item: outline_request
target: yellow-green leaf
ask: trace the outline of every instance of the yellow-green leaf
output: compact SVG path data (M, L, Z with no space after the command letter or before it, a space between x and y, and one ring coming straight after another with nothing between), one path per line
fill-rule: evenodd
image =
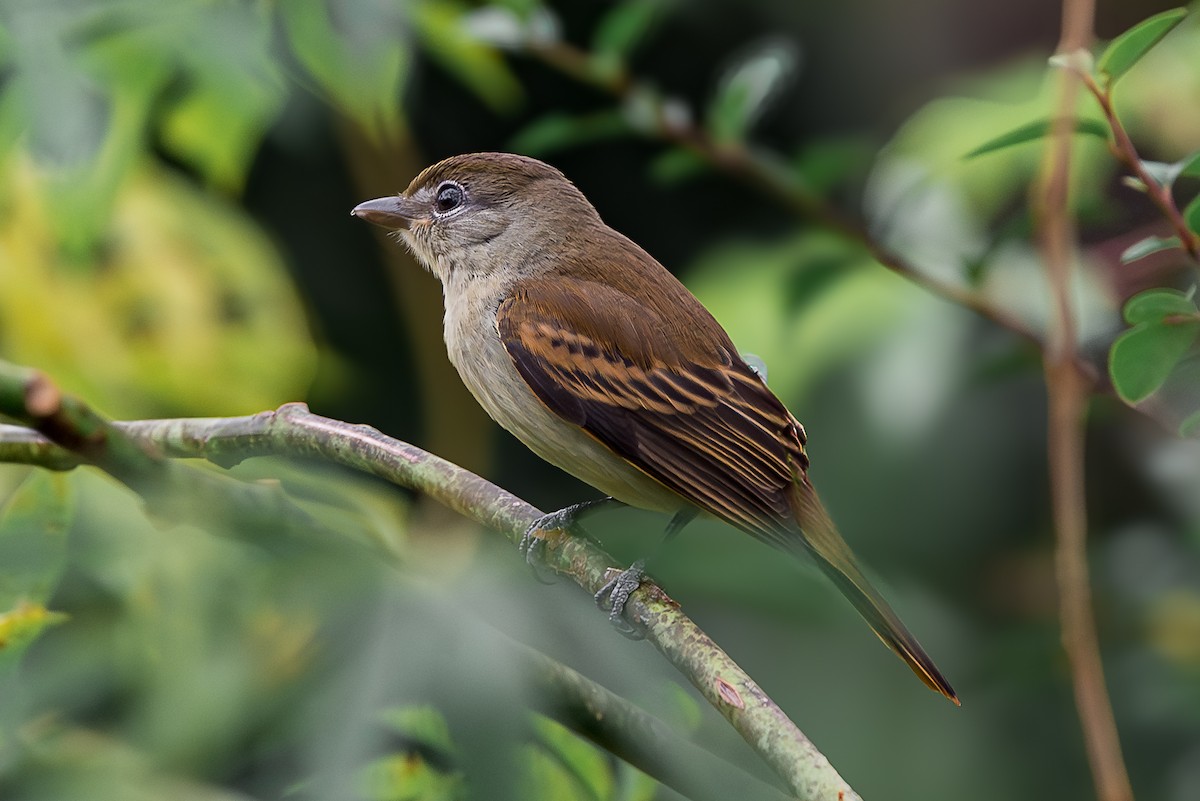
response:
M47 627L65 622L67 615L49 610L40 604L22 602L9 611L0 613L0 656L6 663L11 654L18 654L38 636Z
M1026 124L998 136L973 149L963 156L964 159L970 159L1017 145L1039 140L1048 135L1056 122L1047 118ZM1074 133L1096 136L1105 140L1109 133L1108 127L1098 120L1082 118L1074 120L1073 129Z

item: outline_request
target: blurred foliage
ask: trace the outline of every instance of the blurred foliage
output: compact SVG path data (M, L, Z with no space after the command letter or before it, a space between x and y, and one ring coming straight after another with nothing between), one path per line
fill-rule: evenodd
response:
M828 589L749 541L700 522L651 569L676 599L782 703L865 798L1092 797L1055 629L1039 364L1027 345L878 267L856 242L797 221L780 193L865 213L874 237L932 276L977 290L1038 333L1049 315L1027 192L1037 173L1055 85L1045 63L1056 32L1042 5L926 0L918 5L745 3L350 0L0 0L0 358L38 367L113 416L240 415L301 398L320 375L311 399L401 434L419 429L393 392L413 394L391 320L370 311L393 302L373 281L374 244L344 213L365 195L345 182L349 127L403 164L466 150L513 149L554 158L614 224L675 268L736 339L768 364L771 384L808 426L815 478L840 524L964 697L963 710L944 708L920 689ZM764 770L713 710L697 706L653 652L617 638L580 592L534 585L508 550L460 537L444 518L416 513L396 490L310 465L256 459L233 470L243 481L277 480L338 542L272 529L240 541L221 511L190 521L150 520L130 493L86 469L61 477L6 465L0 476L0 797L18 799L485 798L647 799L672 793L529 708L532 690L510 636L575 666L754 774ZM1200 614L1200 447L1157 430L1111 397L1096 398L1089 438L1095 592L1110 686L1135 786L1143 796L1188 801L1200 794ZM1133 350L1112 368L1114 389L1153 418L1196 425L1195 276L1146 198L1117 184L1103 115L1081 96L1071 199L1082 232L1076 298L1084 353ZM1149 17L1162 6L1137 2L1102 10L1097 69L1121 82L1113 100L1145 163L1196 230L1200 124L1200 15ZM502 438L493 477L541 505L578 500L586 493ZM641 556L662 521L628 510L599 514L592 528L620 558ZM768 165L774 191L727 173L745 162Z

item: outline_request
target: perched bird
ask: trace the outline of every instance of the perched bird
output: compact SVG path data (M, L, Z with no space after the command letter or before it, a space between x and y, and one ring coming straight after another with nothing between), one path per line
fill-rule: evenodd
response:
M398 233L414 254L442 282L445 306L444 335L450 358L469 390L492 418L546 460L627 505L675 514L668 531L675 531L700 511L779 549L813 559L882 639L928 686L958 704L954 690L887 603L866 579L809 482L804 428L741 357L727 333L686 288L642 248L604 223L588 199L558 170L536 159L503 153L477 153L451 157L422 171L401 194L360 203L352 214ZM614 610L642 578L636 566L612 594ZM569 522L578 506L544 524Z

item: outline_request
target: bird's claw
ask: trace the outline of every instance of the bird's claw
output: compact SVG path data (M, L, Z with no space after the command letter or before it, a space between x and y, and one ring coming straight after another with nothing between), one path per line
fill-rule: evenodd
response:
M556 580L546 578L546 574L538 569L543 565L542 555L546 546L546 539L541 533L548 531L569 531L575 528L583 514L590 510L613 503L611 497L581 502L542 516L536 520L527 528L518 545L519 550L525 557L527 563L532 569L536 580L543 584L553 584Z
M633 592L639 588L645 576L644 560L639 560L628 568L615 576L596 592L594 598L598 606L603 610L607 600L610 622L620 634L630 639L637 640L644 639L644 635L623 617L624 608Z
M545 520L554 515L547 515L535 521L527 528L518 545L519 551L523 556L535 579L540 583L546 585L556 584L556 580L553 575L541 569L544 565L544 553L546 546L546 541L540 532L547 529L559 528L551 521L551 525L544 525Z

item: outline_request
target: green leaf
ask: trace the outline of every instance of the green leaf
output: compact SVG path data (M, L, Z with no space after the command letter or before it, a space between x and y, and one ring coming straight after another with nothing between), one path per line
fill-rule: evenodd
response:
M1185 222L1190 230L1195 234L1200 235L1200 194L1186 206L1182 213Z
M274 44L275 20L265 6L252 4L226 4L202 12L194 8L195 21L165 41L154 41L154 50L163 52L168 59L180 59L185 93L162 116L162 139L165 147L182 160L194 166L211 184L230 192L240 191L260 142L282 107L286 89Z
M1128 300L1124 308L1124 319L1131 325L1142 323L1161 323L1165 317L1175 315L1195 315L1197 311L1194 300L1191 294L1172 289L1156 288L1141 292Z
M1178 236L1163 237L1148 236L1126 248L1121 255L1120 259L1123 264L1128 264L1160 251L1181 247L1181 242Z
M735 63L724 75L707 111L706 125L709 132L717 142L729 142L741 140L767 109L770 103L779 93L785 81L796 69L798 58L793 46L781 40L773 40L761 44Z
M856 174L872 161L875 146L863 138L840 135L814 141L807 144L797 153L792 162L792 170L805 187L818 194L829 192L853 180Z
M1190 177L1200 178L1200 150L1198 150L1178 162L1177 163L1179 175Z
M505 111L514 108L523 98L521 86L497 50L474 36L469 27L470 8L454 0L424 0L411 5L413 21L426 50L439 64L495 111Z
M375 3L343 4L339 6L336 26L325 0L290 0L276 5L289 43L297 58L332 103L378 141L386 141L401 129L400 93L408 62L404 20Z
M384 710L382 717L388 725L408 739L447 754L454 754L455 750L446 721L441 712L434 707L414 705Z
M619 137L628 134L631 130L624 114L617 109L586 115L573 115L562 113L550 113L536 120L516 134L509 143L510 150L531 155L543 156L553 152L580 145Z
M1114 343L1110 353L1109 370L1114 387L1121 398L1129 404L1136 404L1150 395L1164 383L1178 362L1186 353L1200 331L1200 321L1172 325L1164 323L1140 323L1120 336Z
M1179 434L1183 437L1187 437L1200 436L1200 410L1197 410L1186 418L1179 426Z
M1177 8L1156 14L1131 28L1119 36L1109 44L1100 58L1097 67L1099 72L1107 76L1109 85L1113 84L1188 15L1186 8Z
M1043 119L1026 124L994 138L975 148L963 156L964 159L971 159L1006 148L1042 139L1052 131L1055 120ZM1104 123L1094 119L1081 118L1074 121L1074 133L1092 135L1107 140L1110 130Z
M0 610L9 609L21 603L43 604L48 600L57 584L66 561L66 538L74 513L74 500L70 481L65 476L36 471L28 476L0 509Z
M547 752L557 758L558 762L581 787L585 789L588 799L611 799L614 791L614 781L607 757L595 747L584 741L560 724L538 715L533 722L538 739Z
M625 0L614 7L600 21L593 36L591 50L594 56L607 60L621 61L626 58L663 18L673 4L671 0Z
M709 164L704 158L690 150L682 148L672 148L653 159L649 166L649 172L651 179L660 184L669 186L679 184L703 174L709 171Z

